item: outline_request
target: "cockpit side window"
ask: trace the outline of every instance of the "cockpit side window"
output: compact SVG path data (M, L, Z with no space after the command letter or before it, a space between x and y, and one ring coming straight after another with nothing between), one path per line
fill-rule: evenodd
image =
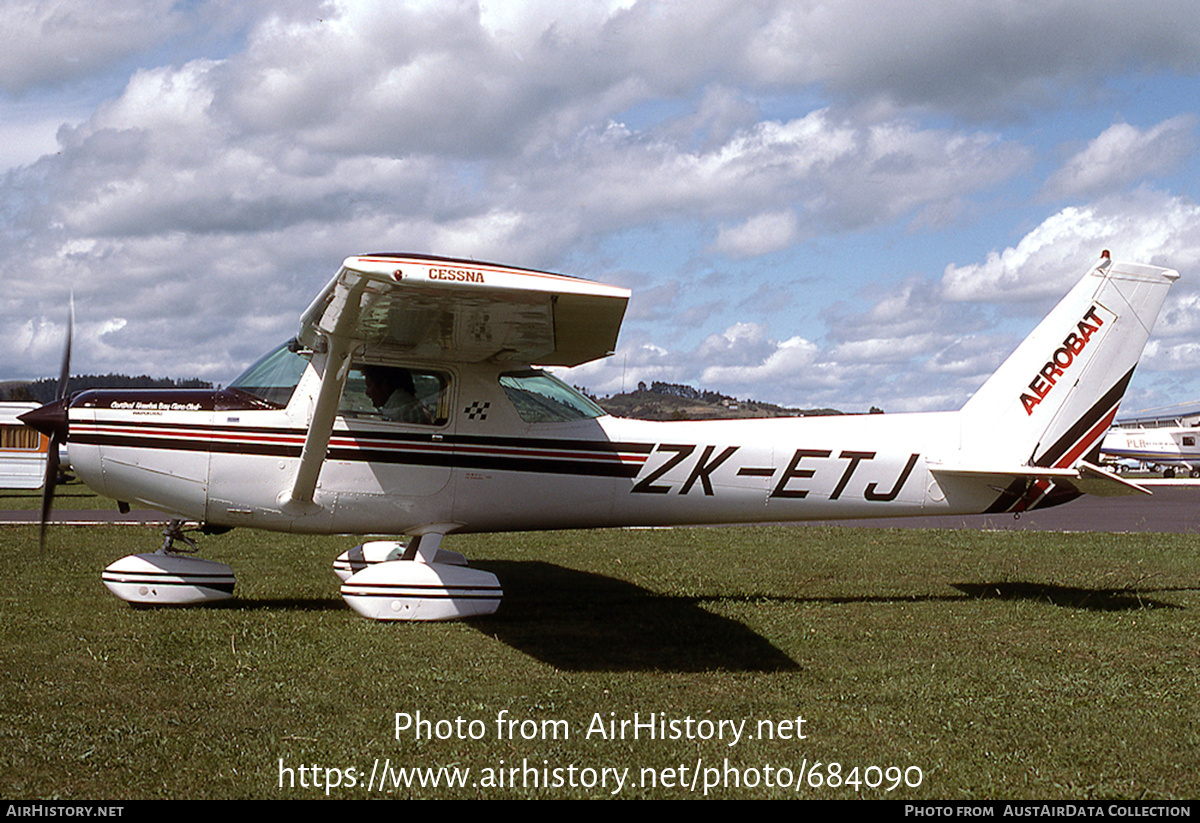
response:
M379 365L358 364L350 369L339 407L339 415L348 418L361 418L420 425L440 426L448 422L450 409L450 374L438 371Z
M310 362L312 353L299 347L294 340L290 340L265 355L231 383L229 387L252 395L281 408L286 407Z
M551 374L538 370L530 370L502 374L499 379L500 384L522 420L529 423L563 422L601 417L607 413L603 409Z

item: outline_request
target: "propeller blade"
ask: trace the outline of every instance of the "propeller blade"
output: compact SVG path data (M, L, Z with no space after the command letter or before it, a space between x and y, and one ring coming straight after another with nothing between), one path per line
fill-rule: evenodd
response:
M46 531L53 503L60 467L59 446L66 440L68 431L68 415L66 398L69 383L74 317L74 304L72 292L70 300L66 339L54 405L36 411L42 411L49 408L56 408L52 426L48 432L50 438L42 500L39 534L39 552L44 550Z
M39 537L39 547L44 545L46 526L52 504L60 466L59 446L67 440L68 428L68 400L63 398L21 415L17 418L24 424L49 437L46 473L43 488L41 526Z
M69 382L74 316L73 291L70 298L67 331L66 339L60 372L60 376L55 399L61 401L66 395Z
M43 551L48 521L52 507L57 481L60 462L58 451L59 445L59 439L57 433L50 435L49 449L47 457L47 465L42 500L39 534L39 551Z

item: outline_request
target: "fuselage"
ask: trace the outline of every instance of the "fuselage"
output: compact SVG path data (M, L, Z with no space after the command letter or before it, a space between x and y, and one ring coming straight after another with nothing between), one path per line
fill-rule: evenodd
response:
M783 521L984 511L997 500L998 489L933 473L958 448L959 412L686 422L654 422L599 416L573 418L529 404L504 367L491 364L437 365L439 391L432 423L382 420L347 388L310 507L288 506L287 491L296 472L320 378L311 366L305 369L286 404L273 403L236 388L219 391L90 391L74 398L69 413L71 456L79 476L102 494L215 526L241 526L293 532L375 534L520 530L621 526Z

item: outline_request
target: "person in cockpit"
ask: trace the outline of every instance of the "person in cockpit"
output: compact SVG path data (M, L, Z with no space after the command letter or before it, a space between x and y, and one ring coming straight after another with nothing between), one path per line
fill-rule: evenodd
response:
M375 365L369 365L362 368L367 396L385 420L427 425L434 423L433 416L416 395L412 374L408 369Z

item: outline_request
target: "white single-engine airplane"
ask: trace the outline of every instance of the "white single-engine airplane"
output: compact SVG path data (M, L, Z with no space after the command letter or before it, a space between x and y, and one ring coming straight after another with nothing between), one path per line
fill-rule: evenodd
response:
M1096 448L1111 423L1176 271L1113 261L1106 253L959 412L689 422L653 422L615 418L537 366L573 366L613 354L629 291L547 272L410 254L351 256L302 316L297 338L266 355L222 391L86 391L24 415L25 422L69 445L74 470L97 493L151 507L175 517L158 552L124 557L105 570L104 581L117 596L137 604L197 602L231 596L234 579L228 566L175 553L187 520L209 531L246 527L301 533L408 535L411 540L367 542L338 558L343 597L358 613L378 619L433 620L492 613L503 594L494 574L468 568L462 556L438 547L446 533L1015 512L1063 503L1080 495L1147 491L1096 465Z
M1178 467L1188 471L1191 478L1200 478L1200 427L1175 425L1154 427L1132 426L1118 426L1109 430L1101 443L1101 453L1106 458L1120 460L1134 460L1154 466L1166 466L1164 473L1165 478L1174 478Z

